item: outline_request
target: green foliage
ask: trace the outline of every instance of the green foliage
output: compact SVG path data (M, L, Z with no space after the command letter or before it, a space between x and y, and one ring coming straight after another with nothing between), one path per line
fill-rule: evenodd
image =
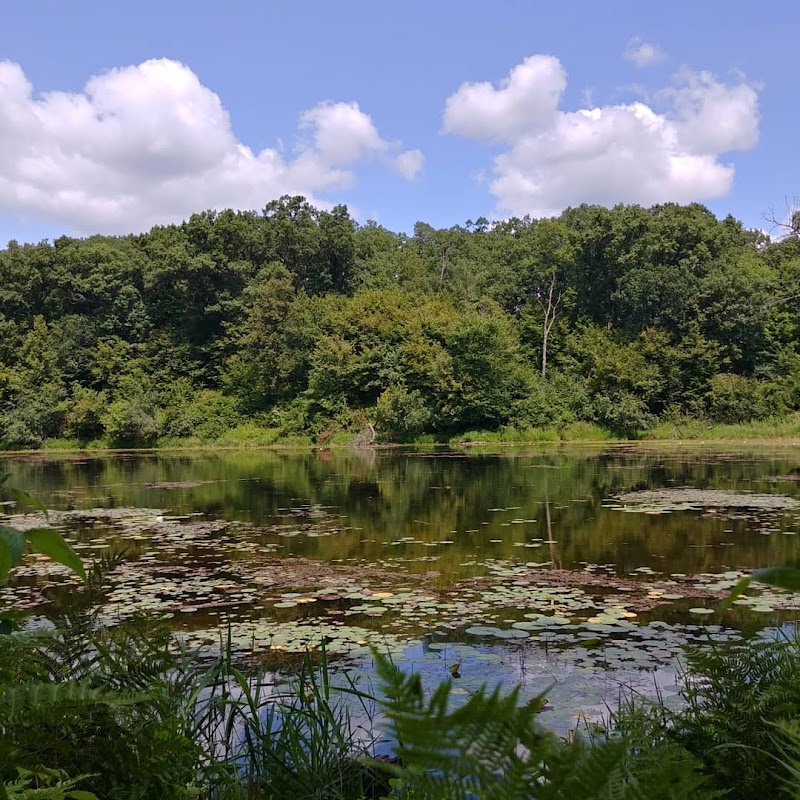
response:
M86 581L86 573L79 557L58 531L46 528L33 528L22 531L9 526L0 525L0 587L4 584L10 570L19 563L28 547L47 556L53 560L66 566ZM9 473L0 474L0 496L11 496L22 508L30 506L46 513L46 509L41 502L27 492L9 484ZM0 634L5 633L2 626L3 620L0 616Z
M449 331L446 342L452 365L448 385L439 395L440 405L438 416L448 429L494 427L510 420L515 399L524 393L528 377L519 357L518 342L514 331L505 319L497 314L487 315L468 314L461 317Z
M223 433L216 441L220 446L269 446L275 444L281 434L280 429L259 426L258 424L248 422L239 425Z
M551 370L547 380L534 376L530 377L524 396L515 402L512 414L513 425L530 428L562 428L576 421L578 410L585 407L587 400L584 381L562 373L555 373Z
M0 653L0 779L13 784L15 774L32 775L84 776L49 788L62 788L80 800L79 790L93 792L100 798L189 798L188 787L196 776L201 752L190 733L193 722L188 704L187 671L172 652L169 630L134 621L114 630L97 627L105 573L119 562L117 558L94 568L89 575L85 590L66 599L67 607L50 615L54 630L41 634L13 633L6 635Z
M91 792L76 788L84 778L70 779L63 771L42 769L30 770L19 767L17 771L17 777L4 784L0 785L0 797L4 800L98 800L97 796Z
M102 423L113 446L148 446L154 444L160 430L158 418L158 400L154 390L132 379L124 382L121 396L109 404L102 419Z
M82 441L88 441L99 439L105 431L103 419L108 403L107 393L103 391L98 391L76 384L73 388L71 402L65 416L64 425L64 432L68 435L73 436Z
M309 654L305 657L298 671L288 679L280 691L273 691L262 674L245 674L224 655L208 676L210 694L203 706L199 730L207 732L221 761L236 768L219 789L221 797L267 798L272 799L311 797L321 800L362 800L383 795L372 792L388 785L380 771L361 762L371 744L352 723L345 698L356 690L354 686L337 691L331 684L324 647L319 665ZM363 705L364 713L370 714L368 698Z
M800 570L794 568L782 567L771 567L757 570L751 575L752 580L769 585L789 590L795 592L800 591Z
M216 390L206 389L196 390L186 379L181 379L162 393L162 404L158 415L160 437L187 438L194 437L204 441L213 441L229 430L236 427L241 420L234 398L227 396Z
M419 390L408 391L403 385L388 387L379 397L375 411L376 422L381 438L395 442L409 441L430 428L433 422L433 416Z
M731 218L719 220L702 205L578 206L552 219L479 220L441 230L418 222L411 237L371 224L357 225L343 206L321 211L300 197L282 197L259 212L202 212L180 225L159 226L141 236L70 238L0 250L0 446L19 449L46 447L49 440L72 439L122 447L216 440L242 424L278 426L282 436L309 437L378 422L386 438L404 440L423 435L450 436L476 429L497 431L506 426L560 428L577 423L597 424L616 436L634 436L660 422L686 416L736 424L800 410L800 314L792 303L800 273L795 243L767 243Z
M735 787L734 795L739 800L769 797L795 797L800 785L775 757L781 748L797 745L781 726L800 719L800 645L794 640L755 643L722 651L694 650L688 655L688 672L683 694L689 706L672 720L672 738L702 762L712 785L721 790Z
M765 416L771 412L766 402L764 387L759 381L739 375L722 373L713 376L710 380L708 398L709 416L716 421L726 423L734 423L747 422ZM783 410L772 408L773 412Z

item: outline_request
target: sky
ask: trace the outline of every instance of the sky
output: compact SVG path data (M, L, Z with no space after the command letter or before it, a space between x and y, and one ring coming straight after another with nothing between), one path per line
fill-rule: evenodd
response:
M125 234L184 219L205 209L259 209L283 194L303 194L322 208L345 202L360 224L372 219L393 230L410 232L418 219L443 228L482 217L549 216L578 203L702 202L720 217L731 213L750 227L769 229L764 214L784 217L800 190L800 160L796 156L800 118L793 55L800 23L800 3L781 2L770 8L744 0L655 3L632 0L501 0L493 4L462 0L367 0L260 2L57 0L0 0L0 241L34 242L64 235Z

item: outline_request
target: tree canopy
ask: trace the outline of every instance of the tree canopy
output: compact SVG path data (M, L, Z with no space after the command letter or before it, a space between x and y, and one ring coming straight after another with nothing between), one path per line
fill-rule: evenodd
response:
M0 441L6 447L35 447L54 437L126 445L153 443L166 437L212 439L239 425L256 425L290 435L321 436L374 423L381 439L400 441L428 434L511 427L558 427L585 420L626 436L681 414L728 423L784 414L800 408L800 240L793 234L775 243L730 217L720 220L701 204L570 208L554 219L513 218L492 224L484 219L441 230L419 221L410 237L370 222L360 226L342 205L321 211L301 197L282 197L258 212L201 212L180 225L159 226L142 235L58 239L33 245L10 242L0 255Z

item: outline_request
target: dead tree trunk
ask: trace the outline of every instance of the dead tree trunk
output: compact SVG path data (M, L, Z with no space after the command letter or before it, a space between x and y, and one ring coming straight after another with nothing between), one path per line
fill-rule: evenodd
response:
M542 379L546 377L546 373L548 353L548 341L551 330L556 318L557 310L562 298L563 290L559 290L556 294L556 277L554 273L551 278L546 297L540 296L538 300L544 314L542 329L542 349L541 372Z

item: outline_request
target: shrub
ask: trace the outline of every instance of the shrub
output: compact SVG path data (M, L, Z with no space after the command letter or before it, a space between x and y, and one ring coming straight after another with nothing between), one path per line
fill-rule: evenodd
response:
M222 433L216 443L225 446L269 446L275 444L280 435L279 429L260 426L252 422L246 422Z
M276 406L268 416L270 427L275 427L279 429L282 435L297 435L306 434L311 430L319 429L314 411L311 402L302 396L290 401ZM344 406L341 410L348 410Z
M715 796L749 800L764 798L796 798L800 787L800 741L796 722L800 717L800 643L790 640L753 642L729 648L698 648L689 650L681 693L686 706L674 712L659 704L647 706L637 703L630 705L614 720L618 732L646 743L662 755L677 747L699 763L711 789L717 791Z
M719 789L736 786L736 797L742 800L754 800L767 796L797 796L793 793L781 791L777 774L789 778L772 755L790 743L775 724L800 719L800 648L796 640L776 642L760 642L726 651L690 651L688 664L691 671L683 694L690 705L680 716L680 727L676 729L676 737L688 750L703 758Z
M640 398L628 392L622 391L609 394L602 393L594 396L591 402L592 413L595 421L602 426L623 437L633 438L642 430L646 429L652 425L654 420L652 415L648 413L645 402Z
M585 393L580 381L558 373L552 373L546 381L534 375L529 382L529 387L524 397L514 403L512 425L528 428L560 428L575 421L575 410L585 403Z
M379 397L375 412L377 428L382 440L401 442L408 441L429 429L433 421L433 415L419 390L408 390L405 386L395 385L385 390Z
M0 419L0 431L5 446L15 449L39 448L45 439L59 436L63 425L66 408L63 390L54 384L39 386L36 390L26 389L17 396L14 403Z
M42 446L43 438L40 432L36 430L31 420L26 418L26 415L18 413L15 409L2 416L0 420L0 429L3 445L7 449L34 449Z
M153 398L148 394L142 393L131 398L116 400L110 404L103 417L103 423L112 444L118 446L146 446L153 445L160 431L160 427L156 414L156 407Z
M102 391L96 391L76 385L73 389L72 398L65 417L64 423L65 433L82 441L88 441L100 438L105 431L103 418L108 406L108 398L106 393Z
M225 432L235 427L241 420L235 400L218 391L207 389L196 390L187 382L178 382L167 395L167 401L160 415L160 436L180 438L196 437L202 440L210 441L218 438Z
M765 386L759 381L736 374L721 373L713 376L710 381L710 386L707 398L709 414L714 421L726 423L745 422L765 416L769 413L765 400Z

